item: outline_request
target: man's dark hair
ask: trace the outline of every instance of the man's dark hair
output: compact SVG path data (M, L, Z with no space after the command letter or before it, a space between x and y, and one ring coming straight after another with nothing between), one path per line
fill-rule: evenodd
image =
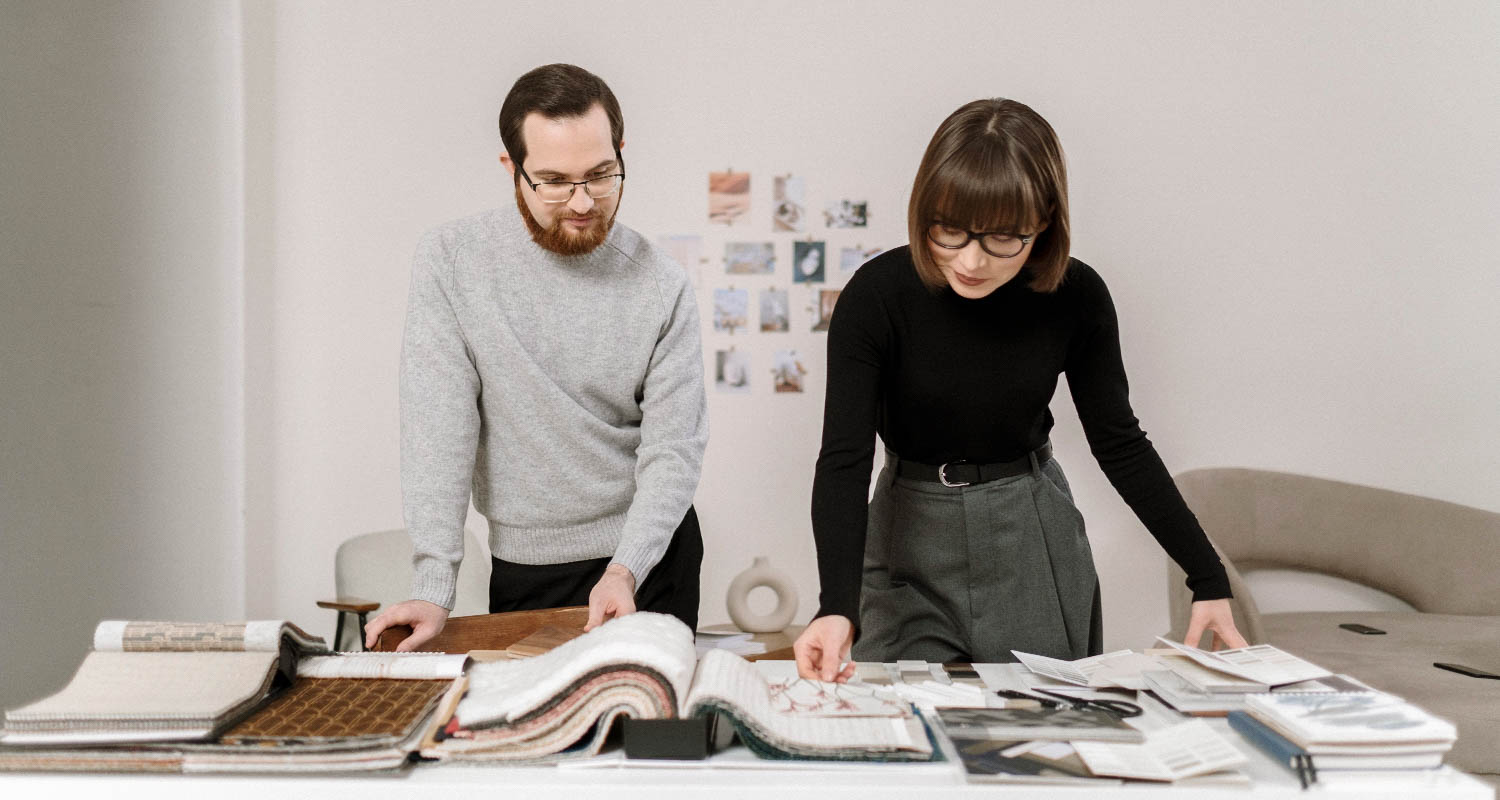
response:
M498 122L502 144L512 160L520 165L526 157L526 146L522 132L523 122L529 113L536 112L547 118L569 118L583 116L596 104L601 105L610 123L612 141L618 154L623 138L623 116L615 96L601 78L577 66L569 64L552 64L533 69L518 79L506 97L500 112Z

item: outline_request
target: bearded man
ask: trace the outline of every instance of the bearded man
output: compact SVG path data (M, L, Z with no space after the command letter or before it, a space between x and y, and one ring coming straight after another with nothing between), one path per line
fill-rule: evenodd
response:
M401 461L404 516L414 547L412 595L369 622L367 646L390 624L410 625L414 632L398 649L411 650L440 632L453 605L469 499L489 521L491 612L588 604L588 628L638 609L671 613L696 628L703 545L692 503L708 433L698 313L694 293L683 269L636 232L615 221L625 182L623 117L614 95L602 79L574 65L556 64L533 69L516 82L500 109L501 161L514 182L515 205L450 222L425 234L415 254L401 362Z

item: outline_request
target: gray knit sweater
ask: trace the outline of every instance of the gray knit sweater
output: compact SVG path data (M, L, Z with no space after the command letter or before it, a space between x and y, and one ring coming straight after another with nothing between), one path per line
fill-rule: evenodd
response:
M695 493L708 432L698 313L694 294L683 269L635 232L617 223L603 245L585 256L560 256L535 245L514 205L441 225L421 238L414 260L400 378L403 500L406 524L414 545L412 597L452 608L470 490L475 506L490 522L490 547L495 556L515 563L550 564L611 556L642 582L663 554Z

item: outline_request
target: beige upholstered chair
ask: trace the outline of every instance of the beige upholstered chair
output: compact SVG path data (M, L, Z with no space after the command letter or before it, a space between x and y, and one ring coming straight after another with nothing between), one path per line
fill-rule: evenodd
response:
M1459 725L1459 741L1447 760L1465 770L1490 775L1500 772L1500 681L1466 677L1432 667L1433 662L1454 662L1500 674L1500 514L1424 497L1307 476L1246 469L1200 469L1176 476L1177 484L1221 556L1230 577L1236 625L1251 643L1268 642L1337 672L1348 673L1380 689L1395 693ZM1294 608L1285 598L1256 598L1244 575L1264 569L1295 570L1329 575L1386 593L1408 604L1413 611L1327 610L1262 613L1256 600ZM1191 599L1181 570L1169 562L1168 589L1173 638L1184 636ZM1341 623L1359 623L1387 631L1386 635L1361 635L1338 628Z
M319 601L318 606L339 612L334 644L337 650L361 649L363 644L363 625L367 614L410 598L412 545L404 528L357 535L343 542L337 550L335 560L335 599ZM465 555L459 571L453 616L488 613L489 560L473 533L465 531ZM355 614L359 619L359 625L344 633L345 614Z

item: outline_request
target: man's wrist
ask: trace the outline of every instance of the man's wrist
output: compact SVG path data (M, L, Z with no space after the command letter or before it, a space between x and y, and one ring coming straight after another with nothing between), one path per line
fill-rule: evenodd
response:
M604 576L614 576L625 580L633 591L636 585L636 580L634 574L623 564L617 562L609 564L604 572Z

